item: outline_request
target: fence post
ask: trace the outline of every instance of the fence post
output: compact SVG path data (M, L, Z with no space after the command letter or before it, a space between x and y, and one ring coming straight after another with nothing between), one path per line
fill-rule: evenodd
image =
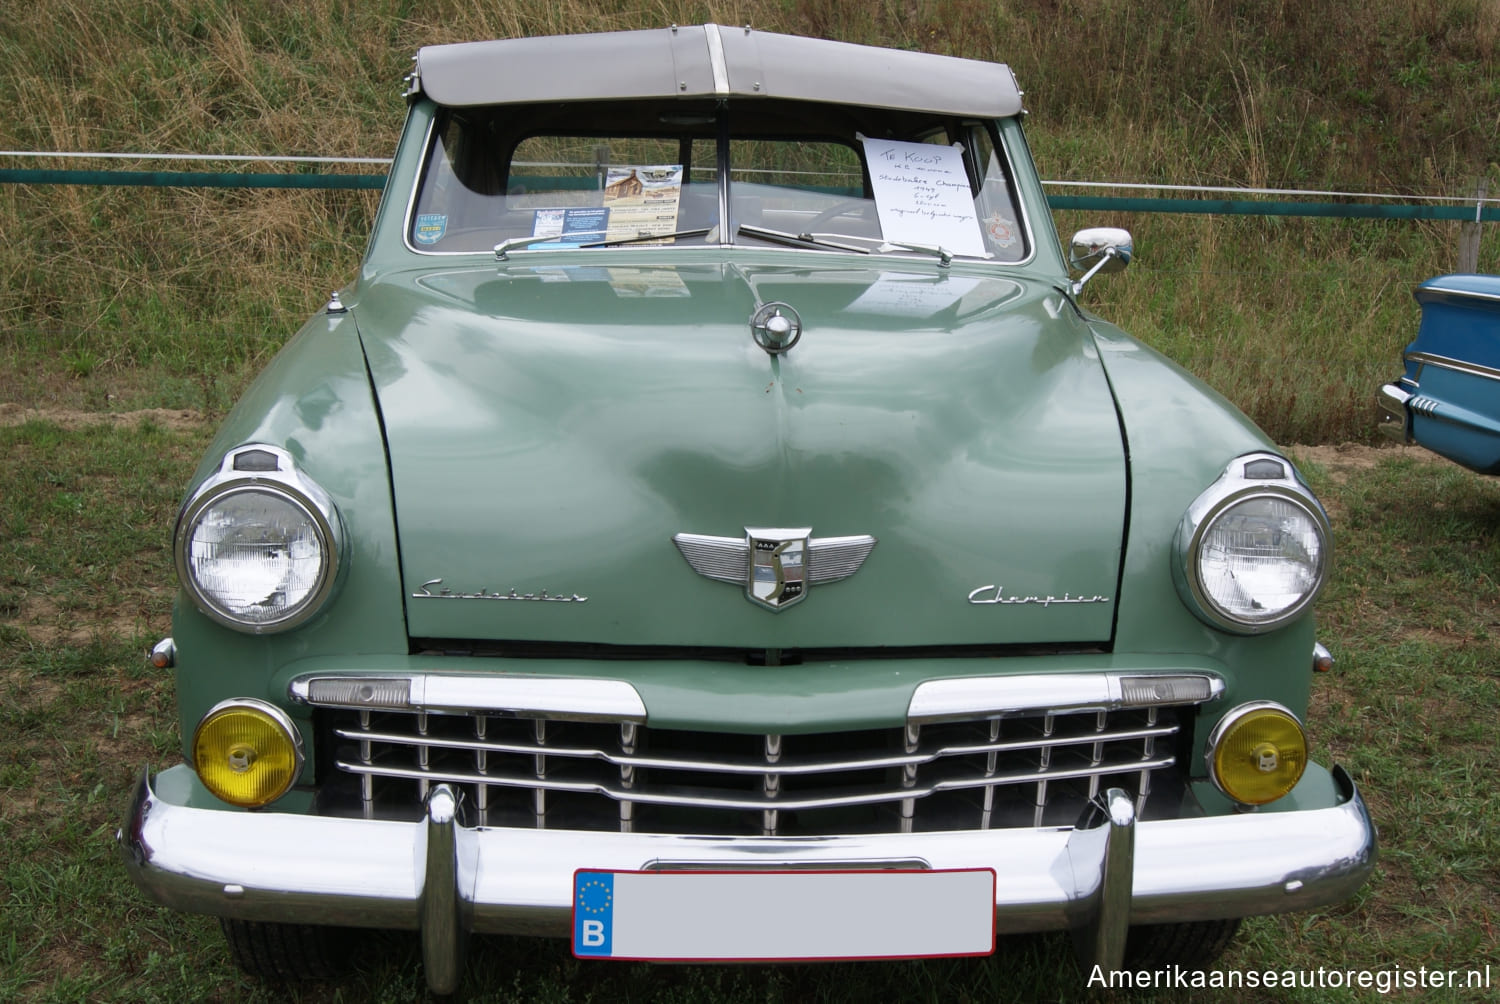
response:
M1458 273L1473 273L1478 271L1479 252L1481 229L1480 211L1476 210L1475 219L1463 222L1460 228L1460 242L1457 269ZM1482 178L1476 183L1475 196L1476 206L1482 209L1487 195L1487 180Z

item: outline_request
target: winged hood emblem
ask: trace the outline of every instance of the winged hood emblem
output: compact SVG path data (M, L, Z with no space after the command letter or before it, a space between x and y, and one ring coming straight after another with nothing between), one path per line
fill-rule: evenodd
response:
M744 537L739 538L680 533L673 537L675 545L695 571L711 579L744 585L748 599L765 608L778 612L804 599L811 585L842 580L857 572L877 542L872 535L813 538L810 528L746 528Z

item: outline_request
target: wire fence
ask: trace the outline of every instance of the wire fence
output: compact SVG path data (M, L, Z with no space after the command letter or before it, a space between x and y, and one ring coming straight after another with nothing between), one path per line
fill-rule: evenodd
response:
M1048 203L1055 210L1309 217L1364 219L1457 221L1479 223L1500 221L1500 198L1488 198L1482 191L1473 195L1425 195L1142 183L1043 180L1044 189L1086 189L1098 191L1170 192L1174 195L1080 195L1049 192ZM386 166L389 158L172 153L0 151L0 159L127 160L139 162L200 162L286 164L300 168L295 172L148 171L107 169L0 168L0 184L334 190L382 190L386 183L386 173L307 172L309 166Z

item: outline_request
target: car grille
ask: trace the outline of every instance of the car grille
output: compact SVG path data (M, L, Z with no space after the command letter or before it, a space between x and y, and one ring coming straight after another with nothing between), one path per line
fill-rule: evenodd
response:
M655 729L633 722L576 721L494 715L323 708L318 713L319 749L333 753L320 761L320 812L382 818L416 818L431 786L445 781L461 788L470 820L478 825L665 833L796 835L935 831L1073 825L1088 799L1103 789L1121 787L1132 795L1143 818L1178 814L1185 795L1177 770L1183 709L1167 706L1123 710L1027 714L890 729L811 734L753 735Z

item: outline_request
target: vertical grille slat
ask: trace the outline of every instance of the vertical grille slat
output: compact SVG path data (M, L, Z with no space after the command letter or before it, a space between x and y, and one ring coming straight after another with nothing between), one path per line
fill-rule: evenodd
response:
M481 814L481 820L485 822L489 807L489 785L482 782L476 785L476 807ZM486 738L488 730L488 718L484 715L475 715L474 720L474 732L476 740L483 742ZM474 755L476 773L482 776L488 774L488 750L476 749Z
M914 825L916 800L912 798L904 798L900 804L901 833L911 833ZM920 726L908 724L904 729L903 742L904 753L911 754L918 752L920 748ZM903 790L917 787L919 768L917 764L906 764L901 769L901 786Z
M430 769L431 748L427 745L419 742L417 746L417 761L420 768L425 771ZM419 712L416 717L416 729L418 737L427 737L429 730L429 715L425 712ZM421 801L425 802L430 792L430 782L423 778L419 783L418 794Z
M764 757L767 765L775 765L780 762L782 749L782 737L778 734L767 734L764 738ZM767 801L774 801L780 793L780 774L768 773L763 775L762 791ZM777 809L767 809L762 811L762 836L777 836L779 813Z
M536 828L546 829L547 801L547 789L538 784L533 790L533 806ZM534 732L535 742L538 749L545 748L547 740L547 723L545 719L535 719L534 724ZM539 753L534 758L534 772L537 781L545 781L547 777L547 756Z
M320 730L333 738L320 744L320 812L357 812L372 818L415 818L431 786L441 781L458 785L481 826L772 836L942 831L1071 825L1087 800L1109 786L1127 789L1141 814L1173 812L1190 794L1176 762L1181 723L1194 715L1194 705L1103 711L1056 712L1041 710L841 733L748 735L656 729L635 721L526 717L498 708L468 714L315 708Z
M625 722L620 724L619 747L622 756L633 756L636 751L638 725L633 722ZM634 803L627 798L620 798L618 805L619 828L621 832L631 832L633 828ZM621 791L628 792L634 788L636 777L636 767L629 764L622 764L619 768Z
M1136 810L1138 814L1143 813L1147 798L1150 792L1152 771L1144 769L1139 772L1138 783L1138 790ZM1155 754L1156 739L1152 736L1147 736L1143 741L1142 761L1150 760ZM1159 713L1157 707L1148 708L1146 721L1148 726L1155 726L1159 719Z

